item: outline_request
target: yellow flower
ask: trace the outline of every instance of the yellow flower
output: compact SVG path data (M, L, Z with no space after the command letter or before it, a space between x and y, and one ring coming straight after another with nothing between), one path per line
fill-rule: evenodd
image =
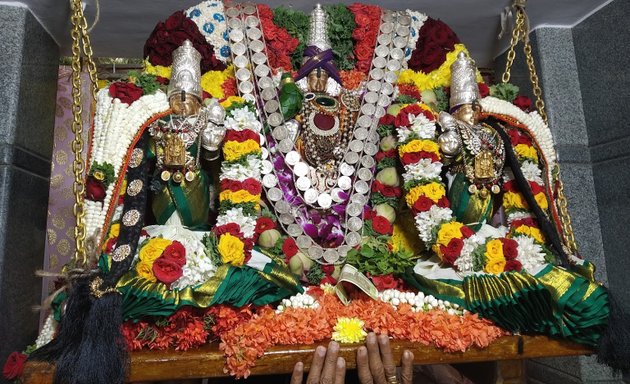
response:
M406 144L402 145L399 149L399 153L402 157L405 153L413 153L421 151L423 147L422 140L415 139Z
M536 149L532 146L525 144L519 144L514 147L514 148L519 157L529 159L537 163L538 161L538 157Z
M438 231L437 238L438 238L437 243L441 245L447 246L451 240L451 239L456 238L462 238L463 236L461 232L461 228L462 228L464 224L454 221L441 225Z
M111 225L108 236L108 240L110 238L118 237L119 236L120 228L120 223L116 223L112 225Z
M538 242L542 244L544 244L544 238L542 233L539 228L532 227L525 225L523 225L516 228L515 231L517 233L523 234L527 236L531 237Z
M513 208L526 209L527 205L522 195L523 194L512 192L506 192L503 197L503 203L505 208L508 209Z
M484 269L485 273L495 274L499 274L503 272L505 268L506 263L505 259L498 259L496 260L488 261Z
M223 151L225 160L229 161L233 161L237 160L243 156L253 153L260 153L261 151L259 142L250 139L243 142L229 141L226 142L223 147Z
M437 143L433 141L429 140L423 140L423 145L422 150L426 152L432 153L439 154L439 147Z
M405 198L408 206L412 208L416 200L420 197L424 195L423 185L419 185L414 187L408 191Z
M160 257L165 248L169 246L173 242L167 239L161 238L153 238L146 243L139 251L139 259L144 262L153 263L156 259Z
M222 260L224 263L239 266L243 265L245 257L244 250L244 244L239 238L228 233L221 235L217 248Z
M367 335L364 329L364 322L357 318L339 317L333 329L332 339L342 343L359 343L364 341Z
M229 96L229 97L220 103L222 107L226 109L230 107L233 103L244 103L245 100L241 97L237 96Z
M157 65L158 66L154 66L147 60L144 61L145 71L146 73L161 77L168 79L170 79L171 75L171 66L166 67Z
M332 295L336 295L336 293L335 286L332 285L328 283L326 283L321 285L320 286L322 290L323 290L325 294Z
M534 196L537 203L540 207L541 209L546 210L548 207L548 202L545 193L541 192Z
M225 69L226 70L220 71L211 71L207 72L203 75L201 79L201 83L202 89L208 93L214 98L223 99L225 96L222 85L228 79L233 76L234 71L232 64Z
M489 263L494 261L501 260L505 261L503 250L503 245L501 241L497 239L489 241L486 245L486 250L485 255Z
M151 282L155 282L158 280L157 279L153 273L152 268L153 262L140 261L136 266L136 271L139 277L143 278Z
M413 84L421 91L427 90L450 85L451 79L451 74L450 67L456 59L459 52L465 52L468 56L468 52L463 44L456 44L453 51L449 52L446 56L445 62L437 69L428 74L421 72L416 72L412 70L404 70L399 75L398 82L402 84ZM483 81L478 70L477 73L477 82L481 82Z
M444 187L442 184L435 182L431 182L431 183L424 185L423 188L424 195L436 203L444 196L446 192Z
M256 203L260 200L260 195L253 195L245 190L241 190L234 192L230 190L225 190L220 193L219 198L220 201L223 201L227 200L233 203L247 203L251 202Z

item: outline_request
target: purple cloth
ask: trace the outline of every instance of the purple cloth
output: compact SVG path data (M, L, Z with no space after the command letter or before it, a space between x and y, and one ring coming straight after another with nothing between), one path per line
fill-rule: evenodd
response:
M308 46L304 52L304 56L310 58L301 66L294 81L298 81L306 76L315 69L320 68L324 69L331 77L341 85L343 85L338 70L335 66L333 59L334 58L332 49L328 49L324 51L315 46Z

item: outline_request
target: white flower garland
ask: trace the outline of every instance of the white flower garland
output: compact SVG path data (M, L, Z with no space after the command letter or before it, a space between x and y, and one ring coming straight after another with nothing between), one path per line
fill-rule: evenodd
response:
M56 321L54 320L54 316L51 312L48 316L35 342L36 348L40 348L45 345L52 341L56 331Z
M412 10L408 9L407 8L406 12L411 18L411 25L407 48L406 47L405 54L408 59L416 47L417 42L419 38L419 32L422 27L428 18L426 14ZM404 62L404 67L407 68L407 61Z
M110 163L114 169L114 179L118 179L124 159L134 138L147 120L156 114L168 110L169 106L166 95L161 90L152 95L146 95L129 105L111 97L107 87L98 92L96 110L92 135L91 156L87 163L91 165L95 163ZM113 196L114 188L114 182L107 188L104 202L85 200L85 215L87 236L92 235L104 225L108 209Z
M227 26L223 2L219 0L209 0L203 2L184 11L184 14L190 19L197 24L199 30L209 44L213 46L214 50L214 54L217 59L223 62L227 62L230 57L230 50L227 38Z

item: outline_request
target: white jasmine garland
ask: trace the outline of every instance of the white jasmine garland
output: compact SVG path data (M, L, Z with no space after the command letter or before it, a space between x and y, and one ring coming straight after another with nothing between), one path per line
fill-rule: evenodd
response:
M427 211L418 213L415 217L416 224L422 241L428 244L433 243L432 232L433 228L441 223L451 221L453 218L451 208L442 208L434 205Z
M49 343L53 338L56 331L56 322L52 313L48 315L48 316L35 342L36 348L40 348L45 345Z
M485 238L476 234L468 238L463 238L463 245L460 256L454 263L457 267L460 272L473 272L473 259L472 254L476 248L485 243Z
M214 47L214 55L219 61L226 62L230 57L230 50L227 38L227 26L223 2L219 0L213 0L211 1L205 1L184 11L184 14L196 24L199 30L209 44Z
M245 165L236 163L228 164L223 164L221 168L220 180L229 179L231 180L242 181L248 178L253 178L259 180L261 179L262 161L259 156L251 154L246 157Z
M400 304L409 304L411 307L413 312L427 312L434 309L438 309L453 315L462 315L467 312L457 304L438 299L431 295L426 295L422 292L415 293L413 292L404 292L393 289L387 289L379 293L378 298L383 302L391 304L396 310Z
M514 221L533 217L531 213L530 212L522 211L514 211L509 214L507 218L508 223L510 224Z
M531 271L540 266L546 263L545 258L545 254L542 248L539 244L535 243L534 239L528 236L519 235L512 237L518 244L518 253L517 260L521 262L524 271Z
M311 296L306 293L299 293L287 299L283 299L276 309L276 313L280 313L289 308L310 308L314 309L319 307L319 304L314 297Z
M249 238L253 237L254 235L256 223L256 218L243 213L243 209L240 207L236 207L228 210L217 218L217 226L225 225L231 223L235 223L239 225L244 237Z
M417 42L419 38L419 32L422 27L428 18L428 16L420 12L415 11L407 9L406 12L411 18L411 24L409 37L407 47L405 51L406 58L409 58L416 47ZM407 64L407 60L405 60L405 69Z
M540 185L544 185L544 182L541 176L542 172L537 164L529 160L525 160L521 165L521 169L524 176L526 180L534 182Z
M256 114L250 110L247 106L232 110L229 116L226 117L224 121L224 125L226 129L231 129L237 131L241 131L246 129L250 129L256 132L260 132L262 128L262 124L258 120Z
M420 179L420 178L429 180L439 178L442 168L443 164L440 162L433 162L429 159L425 158L414 164L408 164L404 166L405 171L403 174L403 178L405 182Z
M411 131L415 133L422 139L428 139L432 140L435 139L436 133L436 127L435 122L430 121L427 117L422 114L415 116L410 114L408 118L411 124Z
M397 133L399 144L402 144L408 141L410 134L411 136L412 131L406 127L398 127L397 129Z

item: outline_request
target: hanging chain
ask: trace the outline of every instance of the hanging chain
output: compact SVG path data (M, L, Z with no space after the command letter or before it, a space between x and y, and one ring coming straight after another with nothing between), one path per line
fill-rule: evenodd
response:
M80 0L70 0L72 13L71 18L72 28L71 32L72 44L72 94L73 102L72 109L73 115L72 130L74 137L72 144L72 150L74 155L73 168L74 177L73 190L75 200L73 208L73 213L76 219L75 233L75 244L76 248L72 263L75 268L87 267L87 257L85 247L86 234L84 196L85 188L84 180L85 164L82 156L84 144L83 139L82 105L81 54L81 42L83 46L83 51L87 60L92 89L92 96L95 100L97 79L95 66L92 57L92 51L87 31L87 24Z
M516 56L515 49L519 42L522 41L524 46L524 52L532 86L533 93L536 98L535 104L538 112L544 122L548 125L548 117L545 110L545 106L542 96L542 91L540 86L530 43L528 36L529 31L524 1L519 2L515 0L515 23L507 56L506 66L502 78L502 83L508 83L510 79L512 66ZM557 174L558 176L557 203L559 210L564 242L571 252L577 253L577 247L571 221L568 210L568 205L567 200L564 194L564 187L560 177L559 168Z

